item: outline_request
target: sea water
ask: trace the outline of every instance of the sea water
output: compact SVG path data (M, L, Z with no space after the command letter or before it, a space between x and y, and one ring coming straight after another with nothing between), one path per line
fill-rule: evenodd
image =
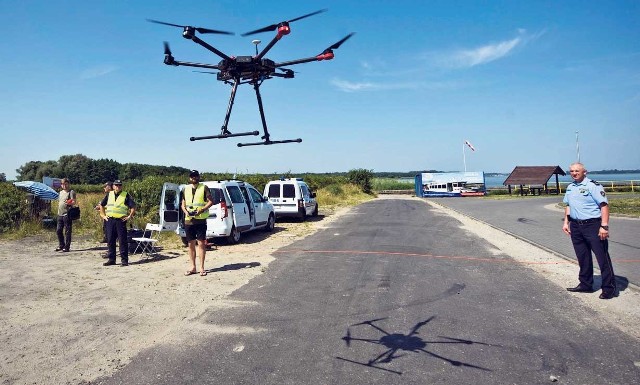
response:
M640 185L640 173L619 173L611 174L613 173L593 174L587 173L587 177L604 185L610 184L611 182L632 181L634 185ZM507 187L503 185L509 174L493 176L485 176L485 183L487 188L492 188ZM568 172L566 176L558 175L558 181L562 184L566 184L573 181ZM548 182L548 186L552 187L555 183L555 177L553 174Z

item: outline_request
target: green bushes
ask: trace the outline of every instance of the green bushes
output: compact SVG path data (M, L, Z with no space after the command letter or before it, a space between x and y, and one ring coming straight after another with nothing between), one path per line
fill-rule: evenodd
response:
M347 177L347 181L352 184L359 186L364 193L369 194L372 192L372 186L371 182L373 178L373 174L372 170L360 169L353 169L348 172Z
M26 199L26 194L15 187L12 183L0 182L0 233L4 233L10 229L15 228L17 224L21 223L28 215L28 207Z

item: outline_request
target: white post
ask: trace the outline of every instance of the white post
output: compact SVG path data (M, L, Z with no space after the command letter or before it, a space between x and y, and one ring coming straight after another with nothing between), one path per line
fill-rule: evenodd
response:
M465 148L466 144L467 143L463 142L463 157L464 169L465 173L467 171L466 162Z
M576 136L576 144L577 158L577 162L580 162L580 158L579 141L579 131L577 131L575 132Z

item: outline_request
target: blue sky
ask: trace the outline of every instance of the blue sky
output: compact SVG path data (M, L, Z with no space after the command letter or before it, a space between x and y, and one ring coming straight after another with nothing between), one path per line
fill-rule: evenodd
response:
M107 158L122 162L180 166L213 172L331 172L362 168L378 171L464 170L463 142L469 140L477 151L464 150L468 171L509 172L517 165L560 165L564 167L576 159L576 131L579 131L580 157L589 169L640 169L640 1L337 1L273 2L232 0L192 2L160 1L0 1L0 77L0 127L4 137L0 144L0 171L15 179L15 169L32 160L57 160L60 156L81 153L94 159ZM296 79L271 79L260 87L272 140L302 138L303 143L237 148L242 138L190 142L188 137L219 134L231 87L189 68L164 66L162 42L169 41L176 60L216 63L221 59L181 36L181 29L145 22L145 18L235 32L237 36L199 35L204 40L232 57L254 53L253 39L261 39L263 47L273 36L273 32L241 38L242 33L325 8L330 11L291 24L291 31L265 56L277 62L314 56L349 33L357 32L335 52L335 60L296 65ZM240 86L229 125L232 133L262 129L252 86Z

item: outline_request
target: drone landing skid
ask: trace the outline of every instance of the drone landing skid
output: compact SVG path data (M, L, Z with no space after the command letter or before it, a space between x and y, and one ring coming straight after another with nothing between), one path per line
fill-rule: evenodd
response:
M255 136L259 135L259 131L250 131L252 132L234 133L225 133L218 135L208 136L194 137L190 137L190 141L202 140L211 139L223 139L231 137L248 136Z
M271 140L261 142L247 143L238 143L237 146L240 147L248 146L267 145L277 144L292 143L301 143L303 139L299 138L298 139L286 140L273 141Z

